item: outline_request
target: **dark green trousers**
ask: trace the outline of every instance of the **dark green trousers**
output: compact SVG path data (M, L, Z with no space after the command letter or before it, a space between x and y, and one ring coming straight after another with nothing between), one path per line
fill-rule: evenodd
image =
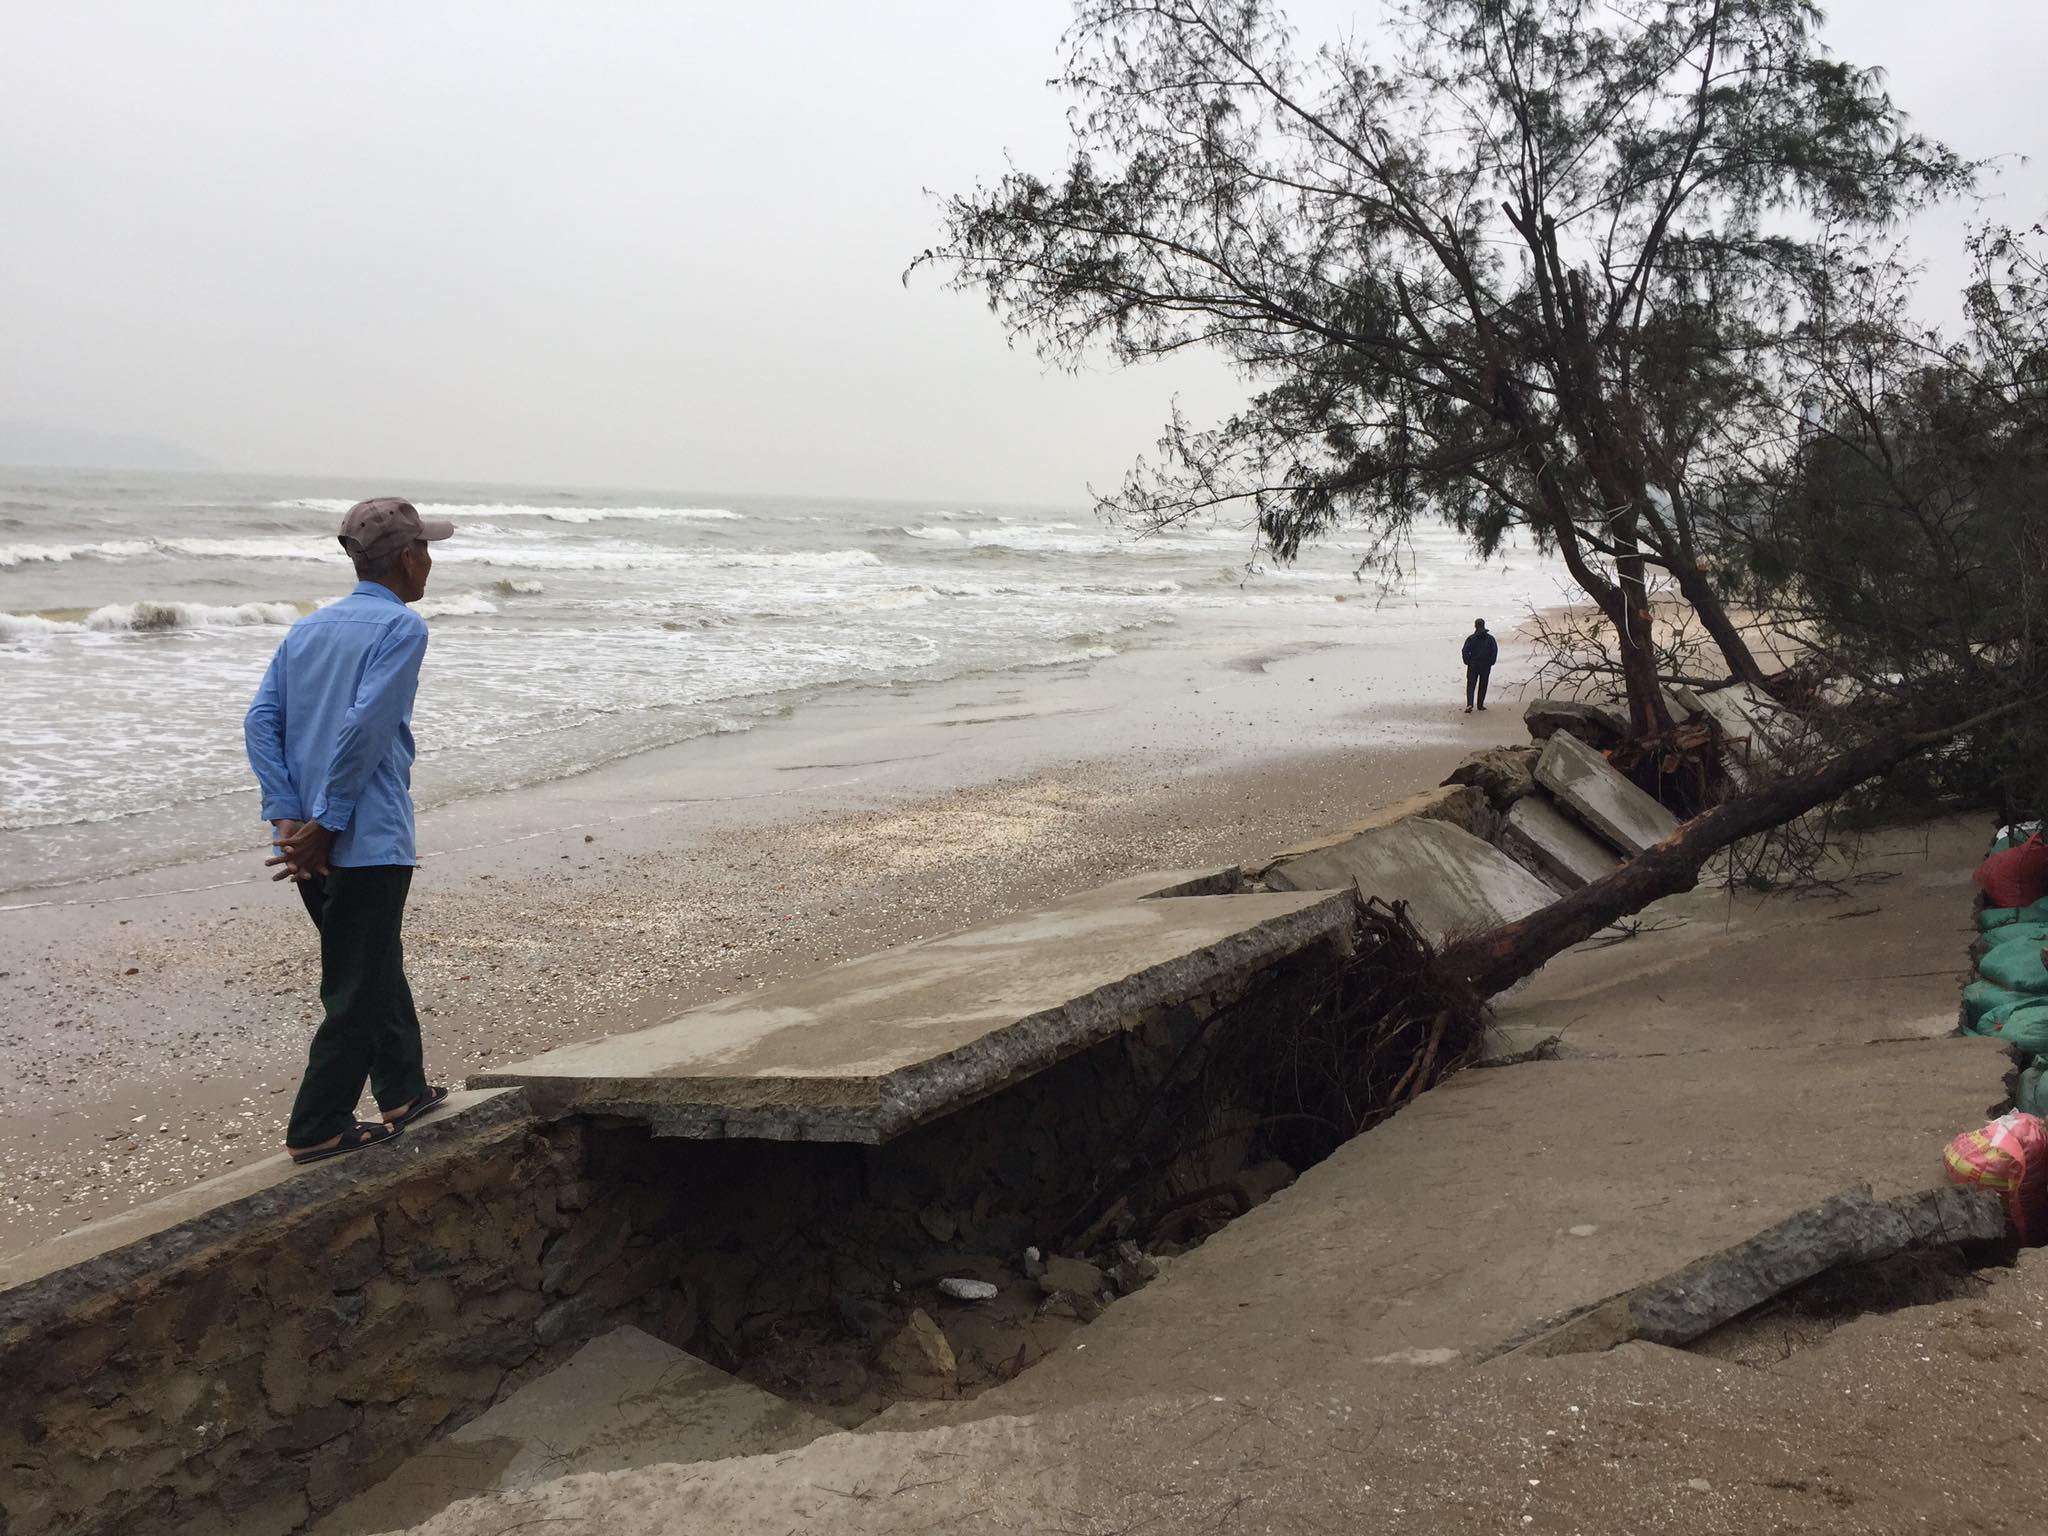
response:
M355 1109L367 1080L380 1109L401 1108L425 1092L420 1027L403 969L401 931L412 866L341 867L300 884L299 891L320 934L323 1019L310 1045L307 1067L294 1104L286 1138L288 1147L307 1147L345 1132L355 1121Z

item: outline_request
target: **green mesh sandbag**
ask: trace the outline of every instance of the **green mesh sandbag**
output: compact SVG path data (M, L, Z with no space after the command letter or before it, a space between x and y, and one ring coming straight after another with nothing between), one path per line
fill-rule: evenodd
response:
M2020 1075L2015 1095L2015 1109L2048 1118L2048 1056L2039 1056Z
M1980 931L1989 932L2015 923L2026 922L2048 923L2048 897L2029 906L2017 908L1984 907L1978 911L1976 921Z
M2048 1054L2048 998L2037 998L2004 1011L1992 1037L2033 1055Z
M1968 1031L1988 1035L1996 1033L2005 1016L2014 1008L2042 1000L2032 996L1998 987L1986 981L1976 981L1965 987L1963 995L1963 1028Z
M1986 950L2015 944L2031 944L2038 948L2048 943L2048 922L2028 921L2016 921L2010 924L1991 930L1984 935Z
M1984 981L2004 990L2036 997L2048 996L2048 965L2044 965L2041 946L2037 943L2016 942L1995 944L1978 962L1977 972Z

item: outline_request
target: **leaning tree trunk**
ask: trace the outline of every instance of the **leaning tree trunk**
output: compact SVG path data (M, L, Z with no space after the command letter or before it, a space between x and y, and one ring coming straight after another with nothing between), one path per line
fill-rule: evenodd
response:
M1671 571L1681 594L1699 617L1735 679L1770 692L1771 681L1728 613L1712 583L1697 569L1687 569L1682 562L1674 562Z
M1657 899L1693 889L1704 864L1718 850L1786 822L1884 772L1923 747L1944 741L2020 707L2013 704L1946 724L1892 730L1808 772L1783 779L1754 794L1725 803L1681 825L1675 832L1613 872L1531 915L1448 948L1438 958L1439 967L1485 996L1492 996L1533 973L1553 957Z

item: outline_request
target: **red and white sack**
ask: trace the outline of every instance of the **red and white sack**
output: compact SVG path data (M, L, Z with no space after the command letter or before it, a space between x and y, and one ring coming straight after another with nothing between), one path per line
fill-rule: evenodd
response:
M2048 1235L2048 1122L2032 1114L2012 1110L1980 1130L1957 1135L1945 1148L1944 1157L1952 1183L1999 1192L2011 1227L2023 1244L2033 1242L2037 1235Z
M1975 881L1984 890L1988 906L1999 908L2018 908L2030 906L2048 894L2048 845L2038 831L2025 842L1992 854L1983 861L1975 872Z

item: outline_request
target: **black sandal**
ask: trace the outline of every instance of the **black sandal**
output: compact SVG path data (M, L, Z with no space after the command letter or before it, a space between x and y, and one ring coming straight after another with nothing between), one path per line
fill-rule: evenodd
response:
M383 1123L395 1132L446 1102L450 1095L450 1089L440 1086L429 1086L401 1115Z
M293 1163L303 1165L358 1151L370 1146L394 1139L398 1133L395 1127L358 1121L348 1130L342 1133L335 1145L305 1150L286 1149Z

